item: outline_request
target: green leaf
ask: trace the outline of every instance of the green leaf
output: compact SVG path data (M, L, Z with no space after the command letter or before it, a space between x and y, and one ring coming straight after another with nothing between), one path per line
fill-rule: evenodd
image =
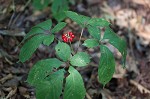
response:
M26 39L31 36L34 35L41 33L43 33L44 35L45 31L46 30L50 30L52 25L52 21L49 19L45 21L38 24L32 28L29 32L29 34L28 32L24 39Z
M92 26L88 25L88 30L91 36L99 40L100 40L101 32L100 34L100 29L94 26Z
M68 2L67 0L54 0L52 4L52 12L55 19L59 22L63 20L66 16L64 11L67 11L69 9Z
M64 95L63 98L66 99L84 99L86 93L86 89L85 91L83 80L80 74L77 70L70 66L69 71L70 75L66 78L66 82L64 91Z
M42 22L33 27L33 28L38 27L39 27L45 30L50 30L52 25L52 21L49 19L47 20Z
M92 18L92 19L88 21L88 25L89 24L93 26L106 27L110 25L110 23L104 19L102 18Z
M92 18L82 15L79 15L82 23L83 24L87 25L89 20Z
M66 11L65 13L67 17L68 17L79 24L83 24L82 23L78 14L74 12L70 11Z
M44 32L42 29L38 28L31 28L31 29L26 35L24 38L24 40L29 39L31 37L41 34L45 33Z
M33 3L32 3L34 7L38 10L41 10L47 7L49 4L51 0L33 0Z
M71 5L75 5L76 3L76 1L74 0L69 0L69 2Z
M68 23L62 22L58 23L51 31L52 33L56 33L63 29L66 25Z
M52 13L54 13L54 14L59 12L66 11L69 9L68 5L68 1L66 0L60 0L62 1L58 0L54 0L52 4Z
M56 45L55 49L56 51L56 55L64 61L66 61L70 58L71 52L71 50L68 44L61 42L60 42Z
M71 65L76 66L80 66L78 67L82 66L85 66L89 64L90 60L89 55L87 53L83 52L79 52L73 56L70 60Z
M66 11L66 13L65 13L67 17L68 17L74 21L78 24L83 26L87 24L90 19L91 18L83 15L80 15L74 12L70 11Z
M52 22L49 18L48 20L42 22L33 27L33 28L37 27L38 28L39 27L45 30L50 30L52 26Z
M54 35L47 35L44 40L43 43L45 45L49 46L54 40Z
M62 70L64 69L60 70L52 74L45 79L47 80L43 80L41 83L40 82L36 88L36 98L39 99L60 99L60 96L62 92L63 83L64 75L64 70Z
M53 15L55 19L59 22L60 22L66 18L65 12L61 12L57 13Z
M55 58L50 58L52 59L47 59L38 61L33 67L30 71L28 77L27 82L33 86L37 86L39 82L43 82L43 81L45 78L46 77L51 73L54 67L57 68L62 64L62 62Z
M99 41L96 39L88 39L84 41L83 45L89 48L95 47L99 45Z
M100 45L101 54L99 66L98 70L98 74L100 83L104 84L102 85L104 86L110 81L114 73L115 69L115 61L114 57L112 53L106 46L102 45Z
M27 33L22 42L24 42L29 39L35 36L42 34L48 34L48 32L51 28L52 24L52 21L50 19L45 21L41 23L40 23L33 27L31 29L29 32L30 33Z
M125 67L126 58L127 52L127 45L124 39L120 38L119 36L115 34L111 28L107 27L104 34L103 40L106 39L108 39L110 44L111 44L118 49L121 54L122 54L123 58L123 66Z
M20 61L23 62L24 62L29 59L39 46L43 41L45 37L45 35L40 34L38 35L37 35L33 37L26 42L25 43L22 47L20 51L19 58Z

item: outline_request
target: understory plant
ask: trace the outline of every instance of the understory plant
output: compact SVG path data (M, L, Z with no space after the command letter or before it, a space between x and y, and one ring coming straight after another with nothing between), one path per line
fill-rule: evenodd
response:
M52 16L59 22L63 20L66 16L64 12L64 11L68 11L69 7L69 3L74 0L33 0L32 4L36 10L42 10L49 6L50 4L51 6L50 7L52 12Z
M62 35L61 39L56 36L57 33L61 33L59 31L63 29L67 24L68 23L63 22L59 22L56 26L52 27L52 21L49 19L45 21L31 28L32 29L28 32L23 41L24 43L20 51L19 60L20 62L24 62L28 60L36 50L39 46L41 44L45 45L46 46L50 46L53 42L55 40L58 42L55 46L55 51L56 57L54 58L49 58L41 60L34 64L28 75L27 81L30 85L35 87L36 94L36 98L39 99L60 99L61 96L64 99L84 99L86 93L86 89L85 89L83 80L80 74L76 69L76 67L91 66L87 64L91 63L90 62L90 55L86 52L85 51L81 52L78 51L78 48L74 49L70 46L72 41L74 41L75 43L76 34L71 31L66 33L60 34ZM81 31L80 36L78 42L78 47L83 46L87 47L88 48L92 48L96 47L100 48L100 53L101 53L98 66L98 79L100 83L104 86L110 81L115 71L115 59L113 54L107 46L108 43L118 49L122 56L123 67L125 67L125 64L127 52L127 48L125 40L116 35L110 27L110 23L107 21L101 18L91 18L86 16L80 15L74 12L70 11L66 11L65 14L67 17L65 18L70 18L71 20L75 22L81 27ZM80 41L84 32L84 29L87 29L90 35L90 38L85 40L83 44ZM102 36L102 30L102 28L104 32Z

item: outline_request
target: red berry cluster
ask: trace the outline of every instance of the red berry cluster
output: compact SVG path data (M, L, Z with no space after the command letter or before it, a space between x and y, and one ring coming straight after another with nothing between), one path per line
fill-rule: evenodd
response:
M75 37L73 33L71 32L67 32L69 33L64 33L62 36L63 41L66 42L72 42L73 38Z

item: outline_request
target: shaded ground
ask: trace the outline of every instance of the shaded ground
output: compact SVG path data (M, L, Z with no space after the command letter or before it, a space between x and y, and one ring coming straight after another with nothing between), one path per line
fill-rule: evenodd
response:
M128 45L127 66L126 70L121 68L121 56L119 52L111 46L108 47L113 51L117 61L116 65L116 72L113 78L110 82L103 90L102 87L97 80L97 68L100 54L98 48L86 50L91 54L93 62L89 66L85 68L78 68L84 79L86 88L87 90L86 99L99 99L103 98L110 99L133 99L131 98L140 99L149 99L150 95L150 48L150 0L83 0L82 2L77 2L75 5L71 5L71 10L74 10L82 14L87 15L93 17L103 17L109 20L113 25L112 27L117 34L126 39ZM0 54L0 93L1 99L5 98L8 99L35 99L34 89L25 82L29 71L33 64L39 60L45 58L50 57L54 57L53 53L55 49L51 49L55 44L54 42L50 47L46 47L41 45L38 50L33 56L31 60L23 64L17 63L20 46L18 48L18 45L21 41L30 28L38 23L43 21L51 17L50 8L47 8L42 11L34 11L32 6L30 5L26 7L25 6L26 1L24 0L19 1L15 0L14 6L11 0L0 0ZM80 29L77 25L73 23L68 19L64 20L71 24L58 34L58 38L64 31L71 29L79 36ZM87 38L88 34L85 29L83 37L83 40ZM73 46L75 49L78 42L73 42ZM76 40L80 39L77 36ZM54 20L54 24L56 23Z

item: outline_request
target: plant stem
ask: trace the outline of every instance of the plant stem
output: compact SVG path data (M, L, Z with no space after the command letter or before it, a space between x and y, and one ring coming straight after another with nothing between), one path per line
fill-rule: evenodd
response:
M26 4L25 5L23 10L30 4L31 0L28 0Z
M84 28L82 28L80 35L79 41L76 52L76 54L78 50L80 45L81 39L83 34Z
M72 55L74 55L74 51L71 43L69 40L70 48L71 46Z

